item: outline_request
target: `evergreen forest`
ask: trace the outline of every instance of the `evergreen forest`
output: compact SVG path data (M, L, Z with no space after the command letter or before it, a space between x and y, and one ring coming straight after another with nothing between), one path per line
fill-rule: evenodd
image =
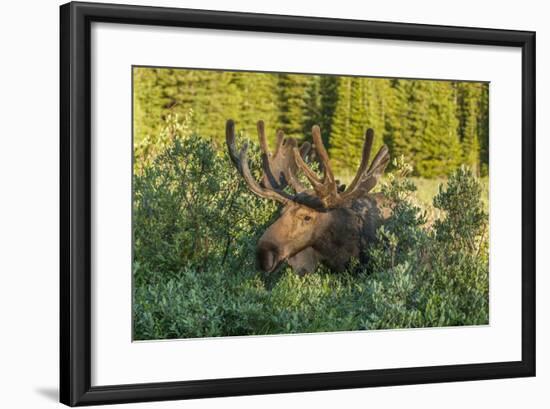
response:
M134 67L134 111L135 121L134 136L136 144L154 145L166 118L174 113L189 118L190 128L196 133L215 142L223 142L225 121L230 118L236 120L238 132L251 139L256 139L256 123L260 118L265 121L269 137L274 138L276 129L282 129L286 135L302 140L310 140L312 125L319 124L335 170L345 179L354 173L359 162L366 127L373 128L376 134L374 151L384 142L389 146L392 157L404 156L405 160L413 166L413 175L425 178L444 177L461 165L467 165L477 176L486 176L488 172L489 88L488 83L474 82L397 79L341 76L266 73Z

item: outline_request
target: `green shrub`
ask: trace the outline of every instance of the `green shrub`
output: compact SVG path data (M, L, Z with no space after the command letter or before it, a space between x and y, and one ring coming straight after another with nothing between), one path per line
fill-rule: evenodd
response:
M392 199L393 215L378 233L379 240L368 248L369 262L364 266L352 265L347 273L335 274L320 266L316 273L300 277L287 268L275 274L263 275L256 270L254 253L257 239L277 214L276 205L257 198L249 192L227 157L223 148L190 133L185 126L179 126L176 118L171 118L155 150L136 150L134 179L133 222L134 246L134 284L133 297L134 339L153 339L319 332L480 324L488 324L488 275L487 216L480 201L479 183L468 170L462 169L455 172L434 199L434 205L443 216L427 226L426 211L415 201L415 186L407 176L408 167L401 160L394 162L395 173L387 176L381 190ZM259 179L259 158L257 146L251 145L252 167Z
M391 219L378 231L379 241L370 251L370 266L376 270L372 294L374 309L371 313L376 328L414 327L488 324L488 250L486 233L488 218L482 207L480 185L469 170L462 168L451 174L446 188L441 187L433 202L435 207L443 212L444 216L435 221L432 228L425 228L426 217L412 202L410 194L415 188L405 178L390 176L390 183L382 189L393 201L393 213ZM401 170L403 165L395 162L396 167Z
M271 219L276 208L274 204L260 200L247 189L226 155L221 153L209 142L196 135L181 134L176 127L176 132L171 134L164 150L152 159L149 165L135 172L133 190L134 279L137 283L154 281L156 274L163 280L169 277L178 277L181 269L192 269L198 274L209 269L226 269L230 271L237 266L253 269L253 258L249 257L257 238Z

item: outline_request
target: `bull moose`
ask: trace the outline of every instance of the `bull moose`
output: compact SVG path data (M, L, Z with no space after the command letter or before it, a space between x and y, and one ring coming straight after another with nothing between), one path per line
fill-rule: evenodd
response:
M247 143L238 152L235 143L235 126L232 120L226 122L226 141L230 158L250 190L259 197L276 201L282 205L280 216L262 235L257 245L256 255L259 266L264 272L272 272L286 261L300 275L315 271L320 262L335 271L345 270L353 256L363 260L367 246L375 239L377 229L391 214L383 193L370 193L383 173L390 160L388 147L383 145L368 166L374 135L372 128L366 131L360 166L353 180L347 188L335 179L327 152L323 144L319 126L312 127L312 140L322 173L322 178L305 162L312 147L307 141L300 146L294 138L286 138L280 129L276 135L276 147L273 154L268 148L263 121L257 123L263 173L260 183L251 175L247 155ZM299 170L312 185L308 189L299 179ZM295 194L288 193L291 188Z

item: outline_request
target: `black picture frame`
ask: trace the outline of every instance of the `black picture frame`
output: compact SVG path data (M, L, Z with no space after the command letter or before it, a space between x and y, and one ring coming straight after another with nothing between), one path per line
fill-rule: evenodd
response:
M349 20L122 5L73 2L60 6L60 309L60 401L69 406L162 400L213 397L411 384L535 376L535 32ZM339 372L189 381L97 386L91 386L91 94L90 34L92 22L219 29L229 30L334 36L515 47L521 48L522 54L522 250L522 361Z

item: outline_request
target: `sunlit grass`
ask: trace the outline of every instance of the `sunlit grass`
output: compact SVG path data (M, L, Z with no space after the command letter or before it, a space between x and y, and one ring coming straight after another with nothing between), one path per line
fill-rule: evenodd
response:
M433 198L439 191L441 184L444 188L447 183L447 177L433 178L411 177L410 179L414 182L417 188L415 195L419 203L424 207L431 207L432 205ZM489 177L484 177L479 179L480 183L482 187L481 198L486 210L488 210L489 196ZM335 176L340 182L349 185L355 175L350 174L340 174ZM384 177L380 180L384 183Z

